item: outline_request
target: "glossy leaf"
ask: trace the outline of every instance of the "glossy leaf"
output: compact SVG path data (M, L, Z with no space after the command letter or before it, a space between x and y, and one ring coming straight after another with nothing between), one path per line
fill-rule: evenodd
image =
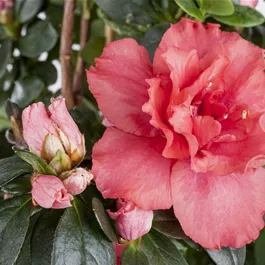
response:
M121 265L152 265L149 261L146 255L139 245L134 243L132 243L123 251L121 261Z
M33 168L37 173L47 175L56 175L56 173L44 160L30 152L19 150L21 151L16 151L16 154L22 159L31 165L32 165Z
M105 234L109 239L109 240L113 242L117 242L117 238L110 220L110 218L106 212L106 211L103 205L99 199L95 197L92 201L93 210L95 214L97 220L101 228Z
M86 206L81 201L75 200L73 203L73 207L66 209L62 217L56 230L53 249L52 260L51 265L63 265L67 264L76 265L115 265L115 256L112 244L105 236L99 227L97 226L93 217L88 211Z
M18 195L25 194L31 191L31 184L30 179L32 175L33 174L26 174L18 177L11 181L2 188L2 191L6 193L11 194Z
M201 11L197 6L195 2L195 0L175 0L176 3L189 15L196 18L198 20L204 20L204 19L203 15Z
M234 12L234 7L232 2L230 1L232 0L223 0L219 1L213 0L201 0L199 1L200 5L200 8L203 13L206 14L206 13L216 15L225 16L232 15Z
M9 60L11 56L12 48L12 41L8 39L5 39L0 41L0 59L1 57L0 64L0 79L3 76L6 71L6 67Z
M45 86L45 85L41 79L35 76L28 76L18 82L15 88L11 97L12 101L16 102L19 106L24 107L31 103L35 99L40 95Z
M188 265L188 264L181 254L177 248L171 241L168 237L165 236L154 230L151 230L149 233L142 237L141 246L142 244L142 251L144 252L148 259L150 264L153 265Z
M156 25L145 33L143 37L141 38L140 43L142 45L147 49L151 60L153 60L154 54L158 46L161 41L161 39L167 29L169 28L170 24L166 22L164 23L158 24Z
M16 4L15 8L16 12L16 18L20 23L24 23L30 20L35 16L37 15L41 8L44 2L44 0L39 0L35 1L29 0L16 0Z
M235 11L232 15L228 16L214 16L215 19L220 22L229 25L233 26L246 27L251 27L264 23L264 16L256 10L247 6L235 5L234 4L235 10Z
M140 0L136 1L126 0L111 0L113 1L105 0L94 0L97 4L108 16L117 21L123 21L127 23L132 23L143 24L143 25L152 23L154 20L152 14L152 10L148 0Z
M154 216L153 223L152 227L156 230L168 236L175 238L179 238L183 239L184 238L188 238L182 229L172 210L156 210L158 211L154 211Z
M40 216L32 234L31 244L32 244L31 248L32 264L30 265L50 265L51 261L53 245L54 237L56 228L63 212L63 210L53 209L45 210L47 209L41 209Z
M44 21L38 21L30 26L27 31L26 35L20 38L19 41L19 48L22 55L27 57L34 58L40 56L43 52L47 52L51 50L55 45L57 41L58 37L58 35L52 24L47 20L42 20Z
M5 158L0 160L0 185L1 187L5 185L19 176L28 173L32 172L32 168L29 164L25 162L20 158L16 156L12 156L12 157Z
M1 202L0 205L0 264L6 265L10 265L14 264L18 257L23 245L29 225L30 215L31 197L28 195L24 195L24 196L12 198Z
M211 258L216 264L217 265L242 265L245 263L246 255L246 248L244 245L244 247L237 249L232 248L228 247L224 248L223 247L221 251L216 250L212 250L206 249L207 252Z

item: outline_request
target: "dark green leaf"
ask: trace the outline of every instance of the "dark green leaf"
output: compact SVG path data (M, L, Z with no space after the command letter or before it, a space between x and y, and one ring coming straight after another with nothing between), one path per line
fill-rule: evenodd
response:
M156 210L158 211L154 211L154 216L153 223L152 227L162 233L168 236L176 238L188 238L182 229L172 210Z
M110 220L110 218L106 212L106 211L103 205L99 199L95 197L94 199L93 197L92 203L93 209L97 220L101 228L105 234L109 239L109 240L113 242L117 242L117 238Z
M16 18L20 23L24 23L28 21L38 14L44 2L44 0L39 0L35 1L29 0L16 0L16 8L15 6L16 12Z
M234 7L232 2L230 1L232 0L223 0L219 1L213 0L200 0L199 3L201 11L205 14L207 13L215 15L225 16L232 15L234 12Z
M204 20L203 14L197 6L195 2L194 1L196 0L175 0L176 3L189 15L196 18L198 20Z
M32 166L35 171L40 174L49 175L56 175L56 173L44 160L30 152L19 150L21 151L16 151L16 154L22 159Z
M83 49L81 53L84 60L84 61L88 63L89 65L94 64L94 60L95 58L100 56L102 52L105 45L105 39L106 38L98 36L100 37L91 38L87 43Z
M217 265L242 265L245 263L246 253L246 248L244 245L244 247L237 249L226 247L228 248L222 248L222 250L221 251L215 250L214 251L212 250L206 249L207 252L212 259L216 264Z
M25 239L29 224L30 215L31 197L28 195L24 195L24 196L12 198L1 202L0 205L0 264L6 265L10 265L14 264L18 257L23 245Z
M141 248L137 243L131 243L124 251L122 254L121 263L121 265L152 265L149 261L143 250Z
M31 71L32 75L35 75L39 77L45 84L47 86L54 84L57 80L57 70L55 66L50 62L48 61L44 61L46 62L39 62L35 64L31 67Z
M48 20L43 20L45 21L38 21L30 26L27 31L26 35L20 38L19 41L19 48L22 55L27 57L34 58L39 56L44 52L50 51L55 45L57 41L58 37L57 33L53 26L52 25Z
M32 167L27 163L23 161L23 160L16 156L12 156L12 157L5 158L0 160L0 186L4 186L5 185L14 179L21 175L32 172Z
M81 201L75 200L73 203L73 207L67 209L64 213L56 230L52 258L52 265L63 265L67 264L76 265L115 265L115 256L113 247L111 242L109 242L99 227L97 226L93 217L88 211L86 206Z
M165 236L154 230L151 230L149 233L142 237L142 251L144 252L148 259L150 264L153 265L188 265L187 263L177 248L171 241L168 237Z
M31 256L31 241L32 233L34 229L36 223L39 218L40 214L38 213L31 217L28 231L24 242L18 258L16 261L15 265L32 265Z
M109 16L113 19L119 21L123 21L129 23L135 23L145 25L154 22L152 11L151 7L148 0L111 0L113 1L105 0L96 0L96 2L101 9Z
M26 174L21 176L20 176L13 180L7 184L2 188L2 191L9 194L17 194L15 195L25 194L31 191L31 184L30 179L32 175L33 174Z
M55 209L48 209L50 210L43 209L40 213L40 217L36 224L33 232L31 241L32 263L31 265L51 265L51 258L53 246L54 234L60 218L63 212L62 210Z
M235 5L234 4L235 10L235 11L232 15L228 16L214 16L215 19L220 22L229 25L233 26L246 27L252 27L263 23L264 21L264 16L256 10L247 6Z
M19 106L24 107L28 105L35 99L39 96L43 89L44 89L45 85L42 80L35 76L30 76L26 77L20 81L18 83L13 92L12 99L12 100L16 102ZM19 94L18 90L19 91L21 92Z
M256 262L255 264L258 265L264 265L265 263L265 250L264 252L265 246L265 230L263 229L260 234L260 235L256 241L255 240L254 247L254 251Z
M0 64L0 79L3 76L6 71L6 66L11 56L12 48L12 41L8 39L5 39L0 41L0 59L1 57Z
M169 28L170 24L168 23L162 23L156 25L145 33L143 37L140 41L141 46L142 45L148 50L151 60L153 60L154 53L158 46L161 41L161 39L167 29Z

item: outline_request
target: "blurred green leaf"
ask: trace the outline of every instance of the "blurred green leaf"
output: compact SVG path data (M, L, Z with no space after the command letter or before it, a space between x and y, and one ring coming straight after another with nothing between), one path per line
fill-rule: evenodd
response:
M83 49L81 53L84 60L86 62L90 65L94 64L94 60L95 58L100 56L102 52L105 45L105 39L106 38L98 36L100 37L95 37L90 39L87 43Z
M230 1L232 0L223 0L219 1L213 0L199 0L198 3L199 1L200 8L203 14L207 14L205 13L216 15L225 16L232 15L234 12L234 7L232 2Z
M264 252L265 246L265 230L263 229L260 234L260 235L256 241L255 240L254 247L254 253L256 261L255 265L265 265L265 250Z
M233 26L246 27L252 27L263 23L264 21L264 16L256 10L248 6L234 5L235 9L235 11L232 15L228 16L214 16L215 19L220 22L229 25Z
M67 264L76 265L115 265L115 253L111 242L107 240L107 239L101 230L97 225L93 217L88 211L86 206L80 201L76 199L73 203L73 207L66 209L62 217L56 230L53 248L52 259L51 265L63 265Z
M176 3L189 15L196 18L198 20L203 21L204 19L204 17L201 11L198 7L194 1L196 0L175 0Z
M149 3L149 0L139 0L135 1L129 0L111 0L113 1L105 0L94 0L97 4L108 16L117 21L122 21L128 23L128 24L133 23L140 24L144 25L152 23L155 21L153 17L153 11Z
M12 41L8 39L4 39L6 40L0 40L0 59L1 57L0 64L0 78L4 75L6 71L6 67L11 56L12 48Z
M27 30L27 34L19 39L19 44L18 46L22 55L27 57L34 58L39 56L44 52L50 51L55 45L57 41L58 37L58 35L52 24L47 20L43 20L45 21L38 21L30 26Z
M117 238L110 220L110 218L106 212L106 211L103 205L99 199L95 197L92 200L93 211L94 211L96 218L101 228L110 241L115 242L117 242Z
M25 162L20 158L16 156L12 156L12 157L5 158L0 160L0 185L1 187L5 185L19 176L23 175L27 173L31 173L32 172L32 168L29 164Z
M44 0L33 0L35 1L29 0L16 0L15 10L16 12L16 18L20 23L24 23L28 21L34 17L38 14L41 8L44 3Z
M154 54L158 46L161 41L161 39L167 29L169 28L170 24L166 22L164 23L158 24L156 25L145 33L143 37L141 38L140 43L142 45L147 49L151 60L153 60Z
M105 25L103 21L100 19L96 19L92 21L91 26L91 36L94 37L104 37L104 25Z
M47 175L52 175L56 176L56 173L44 160L30 152L26 151L18 150L20 151L16 151L16 155L18 156L32 166L35 171L40 174Z
M26 175L22 175L16 178L5 185L3 186L2 191L9 194L13 194L18 195L25 194L31 191L31 183L30 179L32 175L33 174L24 174Z
M57 70L55 66L50 62L48 61L44 61L46 62L39 62L31 66L31 74L39 77L45 84L47 86L54 84L57 80Z
M13 101L17 103L20 107L25 107L31 103L33 101L40 95L45 86L44 82L38 77L34 76L28 76L17 82L16 86L11 97Z
M216 264L217 265L244 265L246 256L246 248L245 246L243 247L238 249L227 247L221 249L223 250L220 251L216 250L212 250L206 249L207 252L211 258Z
M2 201L0 204L0 239L0 264L7 265L14 264L18 257L23 245L25 239L29 224L30 217L31 197L28 195L22 195L24 196L17 197Z

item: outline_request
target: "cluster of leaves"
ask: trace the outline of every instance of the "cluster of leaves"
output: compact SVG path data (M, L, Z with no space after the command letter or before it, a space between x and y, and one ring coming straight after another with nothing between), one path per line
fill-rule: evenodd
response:
M2 193L10 194L14 197L0 201L0 264L6 265L35 264L107 265L115 264L115 256L112 243L117 241L116 233L112 222L105 211L113 202L104 200L94 185L90 185L83 193L75 198L72 208L64 210L50 210L33 207L30 194L31 186L30 180L33 173L53 174L52 169L42 160L25 151L17 151L15 156L10 145L5 139L5 128L10 128L11 124L2 107L5 100L10 98L22 108L33 102L40 101L48 102L49 97L58 95L50 89L58 79L58 71L54 65L59 58L59 49L64 0L17 0L13 12L12 23L0 25L0 131L0 158L7 157L0 160L0 188ZM108 24L116 34L116 38L133 37L146 47L152 57L164 33L171 23L175 23L183 16L207 22L219 22L224 30L237 31L245 38L265 49L265 40L264 17L254 9L237 5L228 0L96 0L88 2L90 21L90 36L84 48L79 51L73 46L72 64L76 64L77 56L81 54L87 68L94 63L94 58L100 55L105 45L104 24ZM225 248L221 251L204 250L185 235L171 210L155 212L152 230L138 241L131 242L124 252L121 261L121 265L212 265L265 265L265 258L263 249L265 245L265 230L256 242L240 249ZM101 136L104 130L94 101L88 91L84 79L84 96L82 105L71 111L72 116L85 136L88 155L83 165L89 168L91 165L90 154L92 146ZM79 44L80 29L83 1L79 0L76 8L73 44Z

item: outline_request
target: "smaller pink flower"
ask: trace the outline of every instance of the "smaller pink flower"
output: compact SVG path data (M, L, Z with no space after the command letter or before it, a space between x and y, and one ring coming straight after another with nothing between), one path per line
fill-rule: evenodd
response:
M240 0L240 5L244 6L248 6L254 8L257 6L258 2L258 0Z
M66 176L66 179L63 180L63 183L68 192L73 195L77 195L83 192L90 183L93 178L93 174L83 168L76 168L76 169L69 171Z
M3 11L13 7L14 5L14 0L0 0L0 11Z
M153 211L145 211L140 208L131 202L126 201L118 198L117 202L117 206L118 212L113 212L107 211L112 219L116 220L116 226L117 232L123 239L128 240L135 240L140 237L144 235L150 231L152 225L153 215Z
M68 193L64 186L62 181L58 178L54 176L44 175L40 175L33 181L32 186L32 191L31 191L33 199L38 204L42 207L45 208L49 208L58 209L70 207L72 206L71 201L74 199L72 195Z

